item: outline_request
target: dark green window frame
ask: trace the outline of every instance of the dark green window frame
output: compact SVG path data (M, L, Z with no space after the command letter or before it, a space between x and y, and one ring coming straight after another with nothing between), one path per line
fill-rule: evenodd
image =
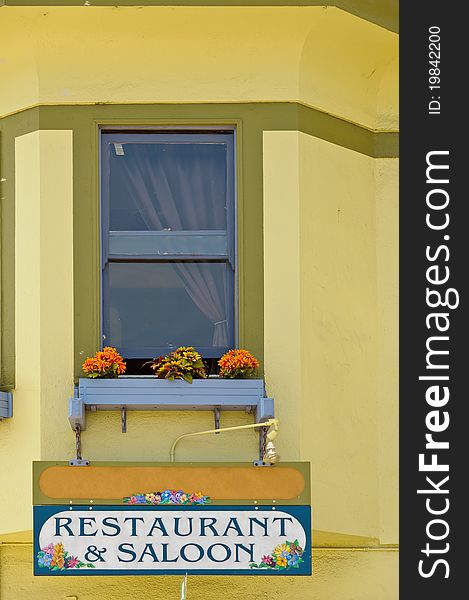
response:
M99 218L98 155L99 128L117 126L161 127L188 126L234 126L236 130L238 281L238 346L248 347L262 362L264 341L263 324L264 297L263 280L263 161L262 152L264 131L299 131L374 158L398 158L398 133L376 132L295 102L266 102L262 103L237 103L126 105L108 104L32 107L0 119L0 163L2 200L1 207L2 246L1 267L1 389L11 389L15 382L14 304L15 300L14 221L15 138L40 129L64 129L73 131L74 168L74 219L75 377L80 376L83 359L98 349L100 344L99 251Z
M234 154L235 134L233 129L145 129L138 130L118 129L101 129L100 151L101 231L101 317L102 345L116 346L125 359L150 359L167 353L180 345L193 346L206 358L219 358L236 344L235 276L236 272L236 198ZM170 302L165 304L165 312L178 305L178 319L170 318L154 309L164 290L151 294L138 287L144 280L131 278L138 268L154 275L166 269L178 279L178 271L183 270L183 289L174 288ZM189 174L172 169L175 163L179 164L181 148L190 148L192 161L204 149L215 149L219 158L214 164L212 150L211 163L199 162L190 190L180 186ZM211 198L218 215L218 230L213 230L214 220L210 221L211 231L201 227L200 215L210 218L213 214L206 203L211 191L210 186L202 187L212 174L207 169L210 165L216 169L213 176L221 175L219 187ZM122 338L114 338L111 316L111 305L115 307L123 296L133 298L131 310L124 300L119 323L131 319L133 324ZM204 343L200 344L196 338L185 337L194 322L203 322ZM113 224L116 214L112 200L123 202L122 185L126 189L125 204L126 216ZM115 291L111 286L112 272L125 270L129 278ZM158 207L151 221L147 206L132 203L143 194ZM122 162L136 150L145 152L144 165L134 159L129 168ZM134 309L137 302L143 308L151 297L151 312ZM122 178L118 187L111 192L113 177ZM181 305L191 311L188 322ZM163 192L160 186L167 176L169 180ZM145 335L152 346L144 346L142 339ZM171 347L162 343L169 339L174 342ZM160 328L166 329L165 337L161 337ZM214 346L211 336L218 337ZM171 159L165 158L172 149ZM138 172L138 184L133 178ZM131 342L128 333L133 333ZM150 156L146 148L152 149ZM202 268L210 270L209 275Z

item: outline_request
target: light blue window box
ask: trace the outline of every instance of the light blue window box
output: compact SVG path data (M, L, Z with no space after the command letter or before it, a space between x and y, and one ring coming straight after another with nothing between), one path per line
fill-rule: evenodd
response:
M12 391L0 391L0 420L6 418L10 418L13 416L12 411Z
M274 416L274 400L265 396L264 379L224 379L216 377L195 380L190 384L182 380L171 381L158 379L154 377L132 376L123 376L116 379L95 379L81 378L76 389L75 397L69 400L69 421L74 430L78 425L82 431L86 428L86 410L173 410L220 411L227 410L251 412L255 413L257 422L262 422Z

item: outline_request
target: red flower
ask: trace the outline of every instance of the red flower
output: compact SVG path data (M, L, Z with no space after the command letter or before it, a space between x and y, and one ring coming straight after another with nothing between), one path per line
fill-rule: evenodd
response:
M79 561L77 557L71 556L67 561L66 568L75 568Z

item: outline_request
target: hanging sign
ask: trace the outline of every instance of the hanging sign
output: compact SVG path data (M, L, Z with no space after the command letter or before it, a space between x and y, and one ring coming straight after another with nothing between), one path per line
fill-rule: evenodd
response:
M87 507L34 507L35 553L35 575L84 575L175 574L179 573L261 575L270 574L309 575L311 571L310 538L310 512L308 507L293 507L257 508L244 506L184 507L97 507L92 510Z
M209 575L311 575L311 508L305 501L292 471L278 469L278 482L291 481L292 491L283 492L284 501L240 499L222 501L199 492L189 493L167 489L162 492L136 494L106 503L103 498L118 491L114 468L120 475L122 467L111 467L108 462L105 466L89 467L36 466L37 482L35 494L44 503L34 506L34 574L52 576L200 574ZM215 467L218 476L237 474L248 482L252 480L253 492L263 495L253 478L264 478L264 484L276 486L276 477L252 466L200 466L200 473L212 490L217 491L218 479L212 472ZM64 504L60 480L72 487L76 474L85 488L87 479L104 475L100 488L95 487L95 500L77 501L77 487L74 491L74 499ZM156 467L158 476L167 480L192 476L186 465L179 467ZM154 472L144 470L138 477L152 477ZM57 493L63 499L57 503Z

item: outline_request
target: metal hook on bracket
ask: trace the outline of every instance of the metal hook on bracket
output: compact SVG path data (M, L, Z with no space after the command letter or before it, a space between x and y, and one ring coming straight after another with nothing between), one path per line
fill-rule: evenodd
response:
M219 429L220 427L220 407L218 406L217 405L214 409L214 417L215 429ZM215 434L218 435L218 433Z
M69 463L70 466L88 466L90 461L82 458L81 441L81 427L77 424L75 428L76 444L76 459L70 460Z
M263 462L263 457L264 457L267 439L266 436L267 432L267 428L262 426L259 430L259 461Z
M122 433L126 433L127 428L126 413L126 407L124 404L121 409L121 427Z

